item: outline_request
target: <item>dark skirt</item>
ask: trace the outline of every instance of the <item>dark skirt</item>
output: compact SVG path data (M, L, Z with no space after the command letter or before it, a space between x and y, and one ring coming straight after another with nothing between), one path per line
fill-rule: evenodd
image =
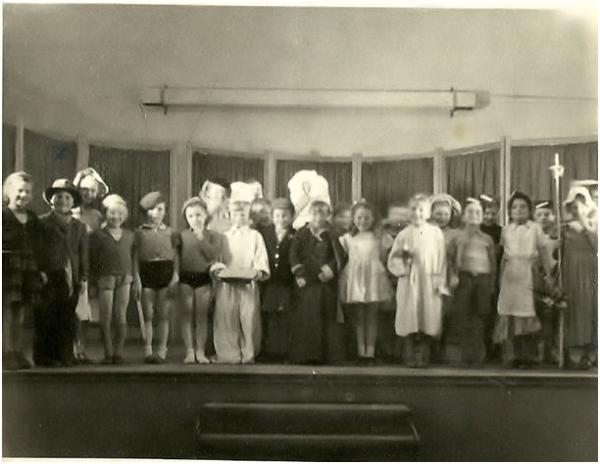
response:
M2 293L4 301L4 305L11 304L22 304L31 305L39 301L40 294L42 287L40 275L33 257L33 253L26 251L5 251L2 255L3 272L2 281Z

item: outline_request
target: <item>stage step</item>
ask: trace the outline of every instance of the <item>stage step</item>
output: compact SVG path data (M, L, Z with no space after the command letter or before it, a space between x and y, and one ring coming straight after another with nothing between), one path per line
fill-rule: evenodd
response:
M197 422L198 458L231 459L349 461L389 461L414 460L418 458L419 438L411 418L411 410L404 404L288 403L235 403L216 402L204 404L200 418Z

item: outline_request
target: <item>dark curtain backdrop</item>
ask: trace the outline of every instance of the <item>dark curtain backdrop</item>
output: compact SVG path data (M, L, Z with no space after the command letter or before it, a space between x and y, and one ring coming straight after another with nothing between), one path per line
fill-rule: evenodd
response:
M276 197L289 197L288 183L295 173L301 170L315 170L318 174L323 176L329 183L329 191L333 207L341 202L349 203L352 199L352 161L321 161L299 160L277 160L276 165Z
M577 179L597 179L598 159L598 147L597 142L547 146L513 146L511 150L511 190L519 190L531 196L533 201L553 199L553 181L548 167L554 164L554 154L559 152L561 164L566 168L563 176L561 198L564 200L568 191L570 181Z
M160 191L167 199L167 208L170 189L170 151L134 150L103 147L90 145L89 165L97 170L103 179L108 185L111 193L116 193L122 196L127 203L130 214L125 226L133 229L139 226L145 219L139 207L139 201L143 195L152 191ZM168 222L169 215L167 211L165 222Z
M463 205L467 197L476 197L483 193L498 197L500 193L500 150L498 148L479 152L447 157L445 160L447 192L453 196Z
M2 127L3 131L2 136L2 178L4 178L15 170L15 153L16 131L15 126L3 123Z
M221 155L202 152L194 152L192 160L192 191L194 195L198 195L202 185L208 178L222 178L231 182L239 181L258 180L264 186L264 158L247 156Z
M387 213L388 204L395 201L407 202L411 196L417 193L433 194L433 158L428 158L385 161L373 161L363 160L362 167L362 197L376 205L384 218Z
M54 180L61 178L66 178L73 180L76 169L77 146L76 142L57 140L25 129L24 134L24 170L32 175L34 183L33 199L30 207L38 214L46 212L50 209L42 199L42 192L51 185Z

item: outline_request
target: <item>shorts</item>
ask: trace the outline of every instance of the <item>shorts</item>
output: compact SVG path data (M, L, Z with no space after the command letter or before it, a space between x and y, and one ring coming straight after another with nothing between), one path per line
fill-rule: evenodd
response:
M180 272L179 281L181 284L185 284L195 289L206 285L210 285L212 282L209 272L189 272L183 271Z
M147 288L157 290L167 287L171 281L174 271L174 262L170 260L162 260L158 261L148 261L140 263L140 277L143 288Z
M120 276L112 275L107 275L98 277L97 286L99 290L114 290L122 286L128 286L132 284L133 279L131 275L124 275Z

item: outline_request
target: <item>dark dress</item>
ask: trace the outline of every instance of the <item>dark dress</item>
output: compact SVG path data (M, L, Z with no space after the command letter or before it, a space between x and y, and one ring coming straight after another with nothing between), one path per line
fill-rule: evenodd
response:
M483 232L491 236L496 248L496 259L497 267L496 271L495 291L492 292L491 299L491 307L496 309L499 295L500 262L501 264L502 251L500 244L501 235L502 231L502 227L497 224L487 225L481 224L480 229ZM484 333L486 356L488 360L499 360L501 351L499 345L495 345L493 342L493 332L497 314L496 311L490 311L488 316L484 322Z
M35 257L35 251L39 237L39 222L36 215L31 211L27 210L27 222L23 225L8 207L3 207L2 212L2 267L3 271L2 280L2 289L4 306L21 304L30 305L36 303L41 290L41 281L37 263Z
M290 263L295 276L306 279L306 286L302 288L295 286L296 304L292 311L290 322L290 335L291 343L289 353L290 361L294 363L314 363L327 362L334 363L346 360L346 349L344 337L344 325L337 322L338 306L338 292L337 283L339 274L345 263L345 254L334 234L326 230L316 237L307 225L299 229L292 241L290 249ZM322 265L328 265L335 277L327 282L321 282L318 278Z
M291 271L290 258L290 249L294 231L290 228L280 242L278 242L274 225L257 228L264 240L267 251L271 273L269 279L263 283L261 290L263 338L262 354L268 358L286 359L288 354L289 340L289 321L292 305L294 286L294 276Z
M46 273L49 282L44 286L42 294L43 300L35 309L34 362L38 365L48 366L73 364L73 354L73 344L75 336L77 319L75 312L77 304L81 280L88 277L88 235L85 225L76 219L67 224L60 221L55 213L51 212L40 217L40 245L37 252L40 270Z

